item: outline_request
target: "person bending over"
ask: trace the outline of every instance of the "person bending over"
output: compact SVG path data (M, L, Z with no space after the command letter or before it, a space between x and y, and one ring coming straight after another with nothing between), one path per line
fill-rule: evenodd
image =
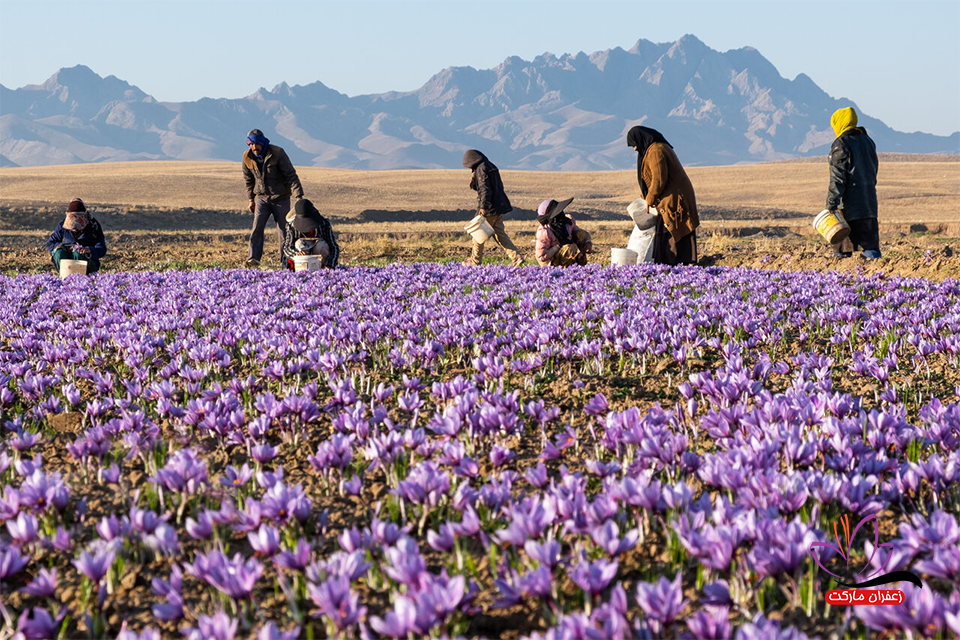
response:
M338 264L340 250L329 222L308 199L301 199L296 203L292 212L287 215L283 247L285 262L288 269L294 270L294 256L312 255L319 256L324 268L335 268Z
M538 264L542 266L557 266L566 267L574 264L587 265L587 254L592 252L593 246L590 234L579 228L573 218L565 213L565 209L574 199L570 198L559 202L552 199L545 200L539 205L537 220L540 225L536 233L536 246L535 253Z
M481 151L472 149L465 152L462 165L473 172L469 187L477 192L478 215L483 216L494 230L493 238L506 252L513 266L522 266L523 258L507 234L502 220L504 215L514 209L505 193L498 169ZM473 243L471 258L462 264L469 266L480 266L485 246L475 241Z
M99 222L90 215L81 199L77 198L69 203L64 219L46 241L46 248L50 252L52 261L59 273L60 261L64 259L87 261L87 274L99 271L101 258L107 253L105 238Z

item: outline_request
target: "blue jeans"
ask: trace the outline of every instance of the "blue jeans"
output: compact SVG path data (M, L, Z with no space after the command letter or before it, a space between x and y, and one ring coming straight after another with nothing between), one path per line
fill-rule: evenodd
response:
M87 260L87 275L99 271L100 265L99 259L90 257L86 254L79 253L79 252L62 248L53 251L51 255L54 266L59 274L60 266L60 261L64 259L73 260Z

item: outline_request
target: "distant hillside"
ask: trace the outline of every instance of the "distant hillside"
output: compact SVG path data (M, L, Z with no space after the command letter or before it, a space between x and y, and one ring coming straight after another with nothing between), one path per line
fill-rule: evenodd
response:
M804 73L788 81L754 48L717 52L689 34L671 44L641 40L628 51L618 48L587 55L542 55L529 62L513 56L494 69L446 68L414 92L349 97L317 82L305 86L281 84L238 99L206 99L182 103L162 103L115 76L103 78L85 66L62 69L42 84L13 90L0 85L0 165L21 166L133 160L239 160L247 130L259 127L300 165L370 169L459 168L464 149L480 148L502 168L553 170L618 170L635 165L635 153L625 145L625 132L637 123L661 130L686 165L720 165L825 155L833 138L828 119L834 110L854 103L827 95ZM861 121L884 153L960 154L960 132L949 136L896 132L857 107Z

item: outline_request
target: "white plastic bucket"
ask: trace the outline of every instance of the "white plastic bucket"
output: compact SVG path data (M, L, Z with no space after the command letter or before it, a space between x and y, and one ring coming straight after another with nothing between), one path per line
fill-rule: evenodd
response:
M473 240L479 244L484 244L494 233L494 229L483 216L477 215L465 226L465 230L472 236Z
M627 208L628 215L632 218L637 228L641 230L645 230L653 227L656 223L658 215L655 208L647 206L645 200L641 198L636 200L630 204Z
M293 256L294 271L316 270L320 270L321 268L320 256L314 255L301 255Z
M611 265L615 266L632 265L637 265L638 253L630 249L614 248L611 251Z
M63 279L72 274L78 274L85 275L87 272L87 261L83 260L61 259L60 262L60 277Z

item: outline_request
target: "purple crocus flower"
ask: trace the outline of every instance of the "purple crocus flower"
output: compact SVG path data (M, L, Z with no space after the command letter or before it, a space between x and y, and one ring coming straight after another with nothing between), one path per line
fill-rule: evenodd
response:
M239 469L231 465L226 468L224 476L219 479L219 484L225 487L234 489L239 488L244 486L254 477L254 473L246 463Z
M27 640L42 640L57 637L57 631L60 626L67 609L62 609L55 618L45 608L35 607L30 610L24 610L18 619L15 638Z
M261 503L263 515L278 524L285 524L294 519L302 523L310 516L311 502L304 493L302 486L299 484L291 488L286 486L281 481L271 486L265 494Z
M256 640L297 640L300 636L300 626L298 625L287 631L281 631L273 622L269 622L262 627L257 634Z
M248 539L252 547L257 554L269 557L275 555L279 549L280 539L280 534L276 528L266 524L262 524L257 532L248 533Z
M429 546L437 551L448 552L454 548L455 540L453 527L448 523L440 524L439 533L432 530L427 531L427 541Z
M591 563L583 560L568 572L570 579L582 589L593 595L601 593L609 584L616 575L619 565L618 560L608 561L603 558Z
M277 455L278 449L268 444L265 443L256 445L251 448L251 456L256 462L261 463L269 462L271 460Z
M37 597L46 598L51 598L56 594L57 572L56 568L51 569L41 568L35 578L20 591L24 592Z
M138 634L137 632L127 629L127 622L124 621L118 634L115 640L161 640L160 632L150 627L146 627Z
M644 582L640 582L637 586L637 602L649 621L653 621L651 628L657 633L661 632L663 628L677 618L687 603L683 598L680 572L678 571L673 582L661 577L656 585Z
M152 479L170 491L187 495L193 495L200 492L207 483L207 463L200 459L192 449L179 449L168 459L164 468L158 470L156 477Z
M524 545L524 549L531 558L539 563L552 569L559 564L561 550L561 546L559 542L555 540L551 533L542 543L532 540L528 540Z
M709 606L698 611L685 622L696 640L727 640L733 635L729 619L729 607L715 607Z
M370 624L377 633L392 638L402 638L414 631L417 614L417 608L414 600L406 596L399 596L394 603L394 609L387 612L384 619L375 616L370 619Z
M308 589L311 600L316 604L321 611L334 625L338 631L342 631L357 624L366 615L366 607L359 606L359 595L350 590L351 581L348 576L333 577L319 585L308 584Z
M524 475L524 479L533 486L539 489L543 489L547 486L548 474L546 466L542 462L538 462L537 466L528 468Z
M396 545L385 549L385 555L389 564L384 568L385 573L396 582L406 585L417 584L420 574L426 571L426 563L420 555L417 543L411 538L406 536L397 541Z
M29 544L38 538L38 519L32 514L28 512L20 512L15 520L9 520L5 523L8 532L16 545L24 545Z
M853 607L853 613L869 627L879 631L889 630L910 632L925 636L932 635L944 625L945 601L927 585L918 588L908 583L901 583L900 588L904 594L904 603L898 606L881 606L857 605ZM877 590L883 592L882 588Z
M157 619L163 621L170 621L177 620L183 617L182 576L182 572L178 565L173 564L169 583L157 577L152 578L152 588L155 593L166 598L164 603L155 604L152 608L152 612Z
M495 445L492 449L489 456L490 460L495 468L501 467L509 463L516 457L516 453L508 449Z
M192 538L197 539L204 540L208 539L212 536L214 527L214 520L209 510L203 510L197 514L197 520L188 517L185 522L185 528L187 532Z
M220 611L212 616L201 615L198 621L196 628L188 627L183 628L182 631L188 640L233 640L236 634L238 623L236 619L230 618L224 611Z
M81 573L94 583L97 584L104 578L112 565L115 558L115 551L110 547L94 548L92 554L85 551L81 553L80 557L71 562L77 569Z
M272 558L278 567L282 567L291 571L302 572L310 563L312 551L309 543L301 537L297 542L296 548L292 551L284 550Z
M218 551L212 551L207 554L198 553L194 562L185 564L184 567L189 574L204 581L223 593L237 600L249 596L255 584L263 572L263 566L255 559L244 560L239 553L235 554L232 559L228 559L224 554Z
M595 529L591 532L591 536L596 544L601 548L609 555L614 557L626 552L633 548L636 544L639 538L639 532L636 528L629 531L620 539L619 527L612 520L608 520L601 526Z

